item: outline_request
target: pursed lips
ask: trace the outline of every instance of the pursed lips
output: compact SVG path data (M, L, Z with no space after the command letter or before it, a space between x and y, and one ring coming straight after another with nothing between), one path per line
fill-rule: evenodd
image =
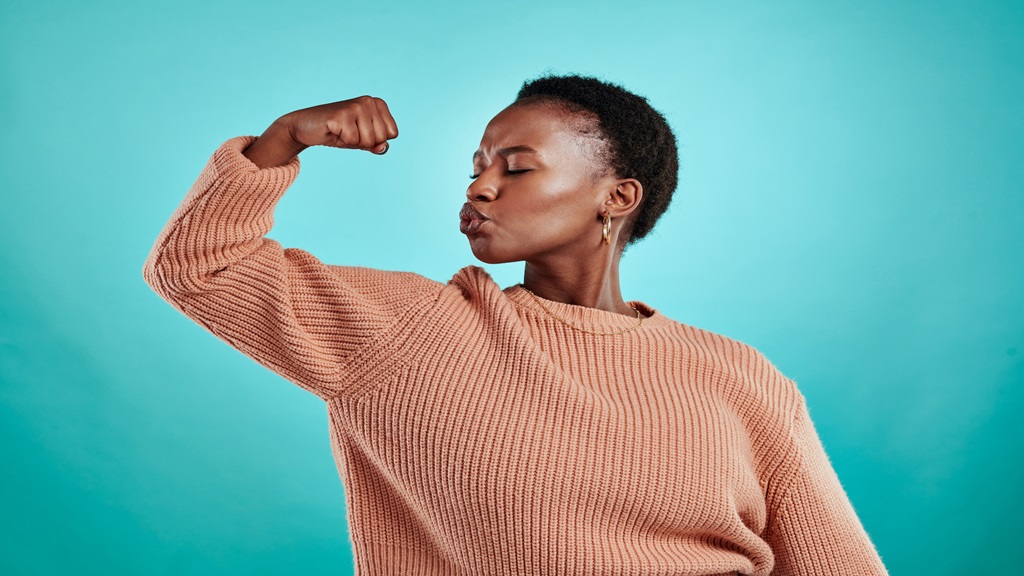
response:
M491 219L488 216L480 212L467 202L460 211L460 231L465 234L470 234L474 233L486 222Z

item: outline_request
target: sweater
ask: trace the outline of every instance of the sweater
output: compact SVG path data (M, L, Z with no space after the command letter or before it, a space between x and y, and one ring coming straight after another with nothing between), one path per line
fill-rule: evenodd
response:
M672 320L641 300L628 301L646 316L639 328L616 335L591 334L560 323L552 314L592 331L615 332L635 325L636 317L543 299L547 312L520 284L501 289L484 269L470 264L442 283L411 272L325 264L306 251L288 248L269 238L275 206L299 173L298 157L285 166L259 168L241 153L257 138L244 136L225 141L215 152L155 242L143 268L144 279L159 296L225 342L325 402L332 450L344 489L350 541L357 575L676 576L735 574L763 576L883 575L885 568L828 459L800 390L757 350L742 342Z

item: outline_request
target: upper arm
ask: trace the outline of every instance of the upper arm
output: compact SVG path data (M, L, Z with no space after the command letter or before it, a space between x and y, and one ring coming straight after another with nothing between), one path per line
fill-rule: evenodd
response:
M161 294L183 313L241 352L307 390L326 398L342 394L353 385L346 369L351 359L375 340L386 336L394 325L434 299L443 285L417 274L358 267L325 265L307 252L293 249L283 250L277 242L269 239L245 259L228 265L205 280L203 289Z
M276 241L266 237L273 224L273 209L298 174L298 158L285 166L259 169L241 153L255 137L238 137L221 144L157 239L143 268L143 276L152 289L186 315L234 347L297 384L325 398L343 394L352 384L346 369L352 358L377 338L386 337L388 331L438 295L443 285L417 274L348 266L328 266L304 250L285 249Z

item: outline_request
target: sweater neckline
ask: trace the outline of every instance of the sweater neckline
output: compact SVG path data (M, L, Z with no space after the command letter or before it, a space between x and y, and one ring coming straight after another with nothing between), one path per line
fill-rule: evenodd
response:
M639 321L635 317L580 305L571 304L550 300L537 296L547 309L560 318L588 329L611 331L635 327ZM522 285L516 284L502 290L509 299L521 309L557 322ZM674 322L649 305L637 299L625 302L638 309L645 317L638 331L665 325Z

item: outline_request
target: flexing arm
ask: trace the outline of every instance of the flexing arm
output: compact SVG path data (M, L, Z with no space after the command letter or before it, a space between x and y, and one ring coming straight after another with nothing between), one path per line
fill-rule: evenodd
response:
M259 139L250 136L233 138L219 147L157 240L143 268L144 279L161 297L229 344L297 384L325 398L345 393L351 384L349 364L361 349L383 336L402 318L431 299L443 285L416 274L345 266L328 266L303 250L283 249L279 243L264 236L272 228L274 207L299 173L298 153L308 146L319 145L382 152L388 138L397 137L397 127L382 100L363 97L292 112L275 121Z
M275 121L243 154L257 166L263 168L285 165L305 149L311 146L320 145L333 147L362 149L381 154L387 150L387 140L397 138L399 129L387 105L382 99L364 96L354 99L302 109L288 114Z

